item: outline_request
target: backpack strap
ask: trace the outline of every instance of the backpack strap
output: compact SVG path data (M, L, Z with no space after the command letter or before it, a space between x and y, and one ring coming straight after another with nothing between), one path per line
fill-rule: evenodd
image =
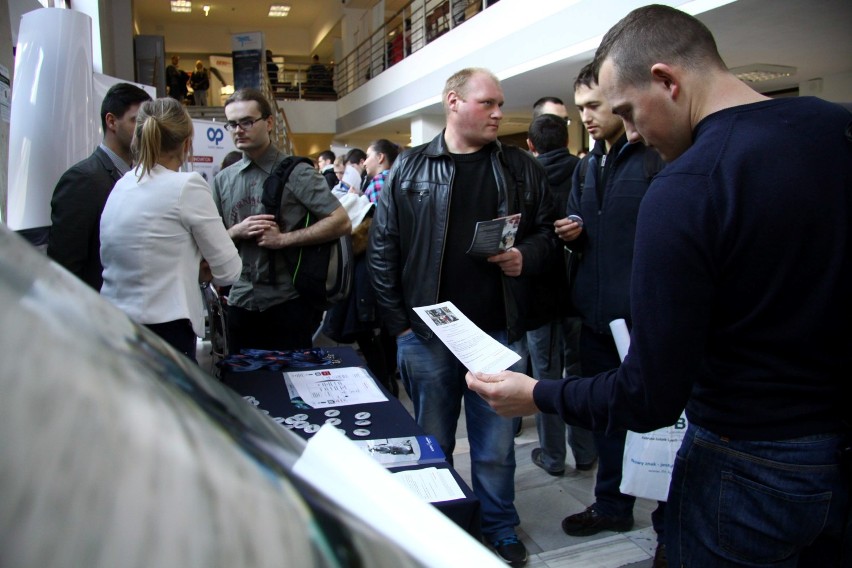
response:
M303 163L313 166L313 162L309 158L290 156L281 161L264 181L261 202L264 207L264 211L268 214L274 215L275 221L280 227L281 223L281 205L284 188L292 172L298 164ZM276 266L277 251L269 249L268 253L269 269L269 283L273 285L277 283Z

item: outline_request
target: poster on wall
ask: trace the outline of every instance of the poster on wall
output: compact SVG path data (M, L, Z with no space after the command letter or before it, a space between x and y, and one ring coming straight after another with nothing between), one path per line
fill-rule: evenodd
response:
M232 49L234 84L235 89L251 88L260 89L261 85L261 71L263 63L264 45L264 37L262 32L248 32L232 35Z
M214 55L209 57L209 66L211 77L216 80L211 80L211 90L213 94L213 98L214 106L224 106L225 101L234 91L234 82L233 61L230 56Z
M205 120L193 120L194 131L193 144L193 154L191 162L191 171L197 172L211 185L215 176L221 169L222 160L230 152L236 150L231 136L224 128L223 123Z

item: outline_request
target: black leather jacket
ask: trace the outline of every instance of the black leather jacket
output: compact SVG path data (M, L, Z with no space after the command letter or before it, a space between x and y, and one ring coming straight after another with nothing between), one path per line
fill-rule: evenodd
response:
M445 243L455 166L441 133L429 143L407 151L396 160L380 197L372 225L368 250L368 265L384 323L390 333L396 335L410 327L421 337L429 338L433 333L410 308L438 303L444 249L448 246L467 247L469 243ZM544 170L532 156L515 147L505 147L496 142L491 158L499 193L498 216L522 212L521 221L514 246L523 254L522 276L517 278L503 276L504 301L509 339L516 340L531 326L524 317L529 300L529 278L541 272L557 246L553 225L554 213Z

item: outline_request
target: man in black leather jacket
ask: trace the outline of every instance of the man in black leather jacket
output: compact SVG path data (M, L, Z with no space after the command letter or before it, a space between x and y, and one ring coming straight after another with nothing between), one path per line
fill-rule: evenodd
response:
M555 217L544 171L534 158L518 148L502 146L497 140L497 131L502 115L503 94L498 79L485 69L463 69L448 79L442 96L447 119L447 129L428 143L398 157L379 200L371 232L368 261L374 288L388 331L397 337L399 371L414 404L416 420L427 433L435 436L451 460L460 405L464 399L471 453L474 492L482 503L482 533L502 558L515 567L523 565L528 557L513 528L520 523L514 504L513 420L500 418L476 395L466 388L463 367L411 309L448 300L483 330L505 345L520 338L529 325L524 319L529 276L538 274L556 251L556 240L552 225ZM521 221L513 248L485 259L467 255L476 222L492 219L521 212Z

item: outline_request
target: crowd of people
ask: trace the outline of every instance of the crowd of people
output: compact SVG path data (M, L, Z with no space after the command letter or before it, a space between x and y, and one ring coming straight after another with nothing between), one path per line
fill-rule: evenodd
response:
M852 271L852 114L839 106L809 97L769 100L735 78L721 60L712 34L700 21L672 7L648 6L634 10L606 34L594 57L573 81L573 101L595 146L581 159L569 153L566 102L551 96L536 101L525 149L500 143L497 136L505 97L499 79L486 68L464 68L447 79L442 95L446 127L428 143L405 150L382 138L340 156L323 150L313 166L299 162L287 178L278 216L262 208L263 183L287 157L272 141L274 118L270 102L256 89L238 90L225 101L226 126L238 151L208 185L197 173L181 171L191 151L192 121L170 87L169 98L151 100L143 91L123 83L110 89L100 110L105 139L92 156L65 172L54 193L49 255L191 359L203 330L199 281L228 287L226 320L229 348L294 349L310 346L318 328L334 341L356 343L376 378L395 395L400 383L412 401L416 420L452 461L460 412L465 411L473 490L479 501L483 539L508 565L524 566L529 555L516 530L522 521L515 506L515 438L521 416L535 414L539 441L530 458L552 477L565 474L569 448L577 470L597 469L593 505L564 517L561 530L573 537L632 529L635 497L619 492L626 431L646 432L674 423L685 409L689 426L676 460L668 496L651 515L658 541L653 566L841 566L850 563L850 429L841 389L851 361ZM350 297L324 313L298 295L287 262L274 262L289 248L324 242L345 235L353 237L355 283ZM468 371L412 309L448 300L491 337L521 356L513 367L497 375ZM466 253L477 222L521 213L514 246L484 259ZM608 325L622 318L630 328L631 346L622 362ZM304 227L306 213L318 220Z

